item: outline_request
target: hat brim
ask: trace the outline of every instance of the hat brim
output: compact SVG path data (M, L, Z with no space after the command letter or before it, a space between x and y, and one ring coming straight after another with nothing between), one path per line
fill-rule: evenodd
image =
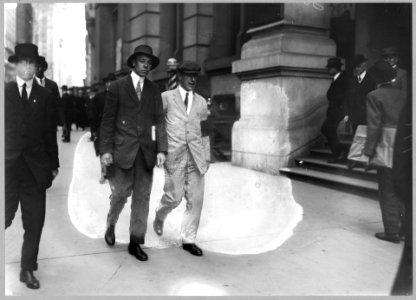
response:
M127 60L127 66L131 68L134 68L133 63L132 63L135 58L139 55L144 55L151 58L152 59L152 63L151 70L155 69L159 64L160 62L159 58L157 57L144 52L136 52L129 56L129 57Z
M178 73L183 75L190 76L199 76L200 74L200 72L190 71L179 71L178 69Z
M19 56L14 54L14 55L9 56L8 61L11 63L16 63L18 61L19 57L22 58L30 58L35 59L37 60L39 56Z
M334 63L330 64L327 64L326 68L329 68L327 69L335 67L336 68L341 68L343 64L341 63L337 64L339 63Z

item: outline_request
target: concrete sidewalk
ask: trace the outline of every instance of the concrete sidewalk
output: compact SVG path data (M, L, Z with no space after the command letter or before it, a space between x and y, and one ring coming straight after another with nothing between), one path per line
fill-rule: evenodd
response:
M118 241L113 248L107 247L102 237L105 229L105 214L108 207L109 186L98 184L98 158L94 157L92 144L86 139L85 132L73 131L71 144L59 144L61 166L59 175L47 195L47 215L39 254L39 270L35 274L41 282L40 290L30 290L19 282L20 254L23 233L19 211L12 225L5 233L5 280L6 294L22 296L76 296L81 295L140 296L197 295L267 296L276 295L388 295L398 266L403 245L391 244L374 238L374 233L382 230L380 210L377 201L311 184L234 167L226 163L212 164L206 179L206 196L197 243L205 250L203 257L193 257L181 249L176 238L182 212L180 207L168 217L165 233L162 239L158 238L149 226L146 241L149 262L140 262L127 253L128 220L130 208L126 205L116 230ZM161 196L163 184L163 171L156 168L148 224L154 217L154 208Z

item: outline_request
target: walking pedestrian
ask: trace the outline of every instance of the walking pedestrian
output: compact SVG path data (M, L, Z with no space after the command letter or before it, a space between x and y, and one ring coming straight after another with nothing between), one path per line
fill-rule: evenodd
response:
M404 91L407 95L408 91L407 78L407 71L399 67L398 64L399 61L398 52L397 48L393 47L382 48L381 54L383 58L383 60L387 62L396 70L396 74L397 74L394 80L393 81L393 85L397 86L400 90Z
M32 273L38 269L37 261L41 236L45 218L46 189L52 185L53 179L57 176L59 167L58 148L56 134L56 107L51 92L35 83L36 62L39 56L37 45L25 43L15 46L15 54L9 57L8 61L15 64L17 74L15 82L10 82L5 85L5 228L10 227L20 203L24 231L21 260L20 281L24 282L28 288L37 289L41 286L39 281Z
M206 123L208 112L206 100L195 92L198 76L201 68L197 63L190 61L185 61L177 66L179 85L176 89L164 92L162 96L168 142L168 155L164 166L165 178L164 193L157 208L153 226L156 233L162 236L164 222L168 214L181 203L183 197L187 200L186 210L183 217L181 232L182 245L183 249L196 256L202 256L203 252L195 243L198 228L204 199L204 174L208 171L210 158L209 140Z
M105 234L105 242L111 246L115 244L115 225L128 197L132 195L130 222L130 242L128 248L128 252L139 260L144 261L149 260L147 255L140 246L145 243L150 196L153 178L153 169L156 163L159 167L164 163L167 150L166 134L164 126L163 105L160 92L157 86L146 77L150 71L157 67L160 59L154 55L151 47L147 45L138 45L127 60L127 65L132 69L131 73L124 77L111 83L107 93L100 131L100 152L102 161L107 168L107 177L109 181L111 190L110 200L110 207L107 217L107 228Z

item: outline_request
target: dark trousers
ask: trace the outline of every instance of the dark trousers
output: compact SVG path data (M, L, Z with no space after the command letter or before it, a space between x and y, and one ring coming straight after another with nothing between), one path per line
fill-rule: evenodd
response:
M327 138L328 144L332 153L333 157L339 157L342 152L346 152L348 147L340 143L338 138L337 129L339 123L342 119L341 117L338 121L338 119L335 119L327 118L323 124L322 127L321 131L323 135Z
M402 224L402 219L404 216L404 206L396 194L394 187L393 177L393 173L392 169L388 168L379 168L377 171L378 176L379 192L379 201L382 215L382 219L384 227L384 231L389 234L397 234L400 232Z
M133 167L128 169L123 169L113 165L107 168L107 175L112 193L110 196L110 209L107 218L107 226L116 224L120 214L129 196L132 194L130 222L130 241L139 244L144 244L149 210L150 193L152 188L153 174L153 169L148 170L142 150L139 148Z
M38 270L37 260L40 241L45 218L46 191L39 188L33 175L27 164L23 158L20 158L12 163L6 161L5 176L5 224L6 228L10 226L20 203L24 233L21 258L21 268L28 270Z

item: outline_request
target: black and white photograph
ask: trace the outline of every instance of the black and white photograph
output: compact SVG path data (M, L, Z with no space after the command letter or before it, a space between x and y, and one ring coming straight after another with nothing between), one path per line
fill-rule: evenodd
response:
M284 2L130 1L54 2L40 1L3 2L4 24L4 84L1 108L3 157L1 166L4 204L4 296L47 297L83 296L138 297L190 296L196 298L212 296L257 297L413 296L413 142L412 133L413 2L409 1L349 2Z

